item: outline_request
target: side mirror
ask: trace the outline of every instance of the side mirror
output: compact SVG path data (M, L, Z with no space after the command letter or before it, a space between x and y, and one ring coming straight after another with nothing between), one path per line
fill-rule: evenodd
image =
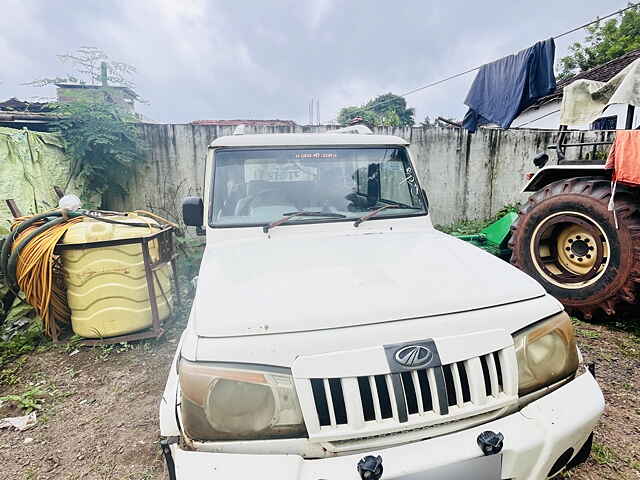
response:
M201 197L189 196L191 197L185 197L182 204L182 214L185 225L189 226L202 227L203 223L204 209L203 201Z
M549 156L545 153L543 152L536 155L533 160L534 165L539 168L543 168L549 160Z

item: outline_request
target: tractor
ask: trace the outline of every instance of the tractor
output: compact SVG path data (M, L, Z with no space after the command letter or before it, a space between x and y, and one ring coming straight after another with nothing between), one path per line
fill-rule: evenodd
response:
M561 127L555 144L547 147L557 152L557 163L547 166L549 155L541 152L533 161L540 168L523 190L532 194L519 212L518 217L512 225L509 245L512 250L511 263L532 276L571 311L580 312L588 319L600 311L612 316L622 303L634 304L638 301L637 286L640 281L640 188L617 184L613 209L609 208L612 195L612 171L605 168L605 155L593 155L588 161L572 161L566 159L567 148L589 149L595 154L598 148L612 143L613 132L603 135L601 141L569 143L567 127ZM628 106L626 129L632 129L633 107Z

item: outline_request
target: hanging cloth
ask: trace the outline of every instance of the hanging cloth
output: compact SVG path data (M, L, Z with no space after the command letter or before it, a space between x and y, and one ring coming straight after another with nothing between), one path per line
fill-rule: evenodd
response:
M631 63L608 81L604 82L584 79L577 80L564 87L561 106L560 125L582 126L590 124L602 115L606 108L615 104L624 104L640 106L640 58Z
M555 53L555 43L551 37L517 53L482 66L479 71L464 102L470 108L463 120L463 126L471 132L475 132L478 125L493 123L503 128L509 128L513 120L525 109L534 103L538 99L551 93L556 89L556 83L553 69Z
M632 185L640 185L640 130L621 130L616 133L616 138L610 149L605 168L613 169L612 181L624 183Z
M618 182L634 185L640 185L640 131L636 130L621 130L616 133L616 137L610 149L605 168L609 169L613 169L611 185L611 197L608 206L608 210L613 212L616 229L618 228L618 223L615 208L615 195Z

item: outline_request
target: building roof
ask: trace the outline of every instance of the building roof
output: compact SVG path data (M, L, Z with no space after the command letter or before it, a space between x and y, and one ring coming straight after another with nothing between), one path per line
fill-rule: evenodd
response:
M56 119L56 115L52 112L55 107L51 104L46 102L34 102L22 101L15 98L10 99L0 103L0 126L16 128L27 127L32 130L47 130L50 122Z
M138 98L138 95L130 88L126 86L116 85L109 85L105 87L101 85L97 85L80 83L64 82L59 83L55 83L55 86L60 88L79 89L98 89L105 88L121 90L128 94L130 96L136 99Z
M196 120L191 122L191 124L196 125L232 126L237 126L241 125L252 126L282 126L293 127L297 126L296 122L291 120L269 119L265 120Z
M561 99L563 95L563 88L577 80L583 79L604 82L608 81L634 61L640 58L640 49L630 52L606 63L583 72L581 72L570 78L558 82L555 91L549 95L541 98L534 104L527 109L540 107L541 105Z
M375 146L408 146L409 142L397 136L385 135L330 133L319 134L309 133L297 133L293 134L268 134L246 135L235 135L219 137L210 144L211 147L267 147L278 146L282 147L291 146L301 147L330 146L358 146L358 147L370 145Z
M36 113L51 112L55 108L50 102L35 102L23 101L14 97L0 103L0 112L29 112Z

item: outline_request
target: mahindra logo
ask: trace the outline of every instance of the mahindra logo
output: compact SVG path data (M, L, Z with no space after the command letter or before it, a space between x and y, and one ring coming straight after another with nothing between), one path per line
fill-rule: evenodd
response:
M394 356L395 360L401 365L407 367L419 367L427 364L433 359L433 353L429 348L419 345L409 345L397 350Z

